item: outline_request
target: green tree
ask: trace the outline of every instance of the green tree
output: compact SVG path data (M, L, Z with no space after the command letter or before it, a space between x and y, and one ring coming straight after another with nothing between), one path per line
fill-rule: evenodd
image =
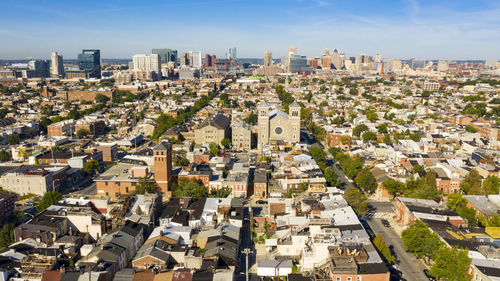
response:
M368 126L364 124L360 124L355 127L354 128L352 132L353 135L357 137L360 137L361 133L369 130Z
M450 209L455 210L459 209L460 208L464 208L467 204L468 201L460 194L449 194L448 197L447 205Z
M338 186L339 184L338 177L334 170L329 167L327 167L324 171L324 176L329 186Z
M15 145L20 143L20 140L19 135L15 134L12 134L8 136L8 144L11 145Z
M81 139L86 137L92 133L89 130L85 129L79 129L76 133L77 137Z
M220 150L219 145L214 142L211 142L209 145L209 149L212 155L218 155L219 151Z
M87 173L88 174L93 175L101 169L101 167L98 161L93 159L83 164L83 171Z
M365 191L367 191L372 192L376 190L377 186L377 182L375 178L371 172L369 168L364 168L356 175L355 180L355 181L359 186L359 187Z
M500 190L500 178L494 175L490 175L484 179L482 186L482 190L487 194L499 194ZM1 151L0 153L0 162L1 160Z
M344 197L349 204L355 211L358 215L365 215L368 211L368 203L366 195L361 192L356 188L352 186L349 186L346 191L344 195Z
M173 195L176 197L190 197L199 198L204 197L202 198L208 197L208 189L205 187L198 181L194 179L180 178L178 186L174 187L173 190Z
M337 154L341 152L341 149L338 147L333 146L329 148L328 151L333 157L336 157Z
M53 105L48 104L43 106L42 106L40 110L40 112L42 115L49 116L53 114Z
M4 224L2 228L0 230L0 250L1 250L9 246L13 243L14 243L14 225L10 224Z
M466 125L465 127L465 131L472 133L477 133L479 130L475 127L471 125Z
M383 235L378 234L373 240L373 244L384 257L389 264L395 264L393 263L397 260L396 259L392 254L389 247L386 244L382 236Z
M231 140L227 138L225 138L221 140L221 144L224 148L228 149L231 145Z
M366 113L366 118L371 122L375 122L377 120L378 116L375 110L367 110Z
M461 183L460 187L465 194L472 195L484 195L484 192L482 188L481 182L482 178L477 171L477 170L473 169L469 171L469 172Z
M398 196L404 189L404 185L403 183L398 181L391 178L388 179L382 182L382 184L387 191L394 197Z
M185 154L177 153L176 153L173 158L174 158L174 165L176 166L180 166L184 167L189 166L190 162L189 161L186 157Z
M216 189L212 189L209 197L220 198L227 198L232 193L232 189L230 187L226 186Z
M243 119L243 121L247 123L248 124L253 125L257 124L258 120L258 115L253 113L250 114L250 115Z
M325 162L326 160L326 154L324 150L320 148L315 146L311 146L310 148L309 146L309 152L314 160L319 164L321 162Z
M145 176L147 177L143 177L139 178L138 182L134 191L135 194L156 193L160 193L160 189L158 185L154 179L150 176Z
M378 132L381 134L386 134L388 131L388 125L385 123L382 124L377 127Z
M1 109L0 107L0 119L6 118L5 117L9 111L7 108L2 107Z
M244 103L245 108L250 108L255 106L255 103L249 100L246 100Z
M367 131L363 133L362 137L363 141L367 142L371 141L375 141L377 138L376 139L376 134L374 132L370 131Z
M383 140L384 143L388 145L392 143L391 136L389 134L385 134Z
M419 134L415 133L412 133L409 137L410 139L416 142L419 142L421 138Z
M1 150L0 151L0 162L4 162L9 161L11 160L11 156L10 153L3 149Z
M46 193L45 193L41 200L38 202L37 207L38 212L42 212L43 211L50 206L55 204L63 198L62 194L57 191L50 191Z
M102 103L104 104L106 103L111 99L105 95L101 94L97 94L95 98L95 101L98 103Z
M406 250L411 252L418 257L423 258L428 262L436 256L440 248L443 244L438 235L430 230L429 231L428 225L423 222L417 219L414 224L408 228L404 230L401 235Z
M451 248L444 246L440 247L435 256L433 265L429 271L430 275L436 278L441 280L458 281L467 281L471 280L472 276L468 273L471 260L468 256L468 250L464 249L460 249L455 246Z

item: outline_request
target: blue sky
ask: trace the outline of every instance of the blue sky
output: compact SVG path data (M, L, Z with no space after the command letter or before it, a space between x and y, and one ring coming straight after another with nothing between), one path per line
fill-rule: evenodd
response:
M157 1L153 0L136 1L92 0L84 1L2 0L0 12L0 59L33 58L49 58L51 51L59 51L66 58L75 58L82 48L99 48L103 58L129 58L136 53L150 53L152 48L167 47L177 49L181 52L197 50L223 57L229 47L237 47L238 57L263 57L264 51L271 50L275 58L285 55L289 46L297 46L300 54L308 56L321 55L325 47L336 48L350 56L356 56L360 53L374 55L379 53L386 58L463 59L500 59L500 1L496 0L397 0L393 1L375 0L198 0Z

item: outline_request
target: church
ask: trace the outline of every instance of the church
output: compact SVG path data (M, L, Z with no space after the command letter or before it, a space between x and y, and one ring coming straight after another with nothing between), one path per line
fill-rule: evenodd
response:
M259 147L269 144L270 142L279 141L294 144L300 142L300 112L301 108L300 105L295 102L289 105L289 114L277 108L274 109L263 101L257 105L258 117L258 143Z

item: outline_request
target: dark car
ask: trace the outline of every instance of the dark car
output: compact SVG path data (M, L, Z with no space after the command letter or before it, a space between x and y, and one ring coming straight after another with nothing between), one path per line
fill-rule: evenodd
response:
M258 200L257 199L256 204L267 204L267 202L263 200Z
M387 227L391 227L390 223L385 219L382 219L381 221L384 226Z

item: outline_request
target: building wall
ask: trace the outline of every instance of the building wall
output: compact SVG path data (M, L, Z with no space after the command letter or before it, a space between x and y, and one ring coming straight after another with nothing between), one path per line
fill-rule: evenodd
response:
M170 189L172 185L172 152L170 147L169 151L154 151L154 177L157 183L161 190L161 192L165 193L167 197L171 197L171 191Z
M157 259L150 256L146 256L139 259L135 260L132 261L132 267L137 270L144 270L148 268L152 265L164 267L166 266L166 262L162 260Z
M0 197L0 223L4 223L8 218L10 214L14 211L15 205L15 196L14 196L10 194L1 192Z
M212 141L222 147L221 142L226 136L226 130L216 128L216 127L208 125L202 128L196 129L195 132L195 142L198 144L205 145L209 145Z
M265 182L254 182L254 197L260 199L267 198L267 183Z
M116 199L120 194L127 194L135 190L135 186L137 185L137 181L96 181L97 190L97 194L100 195L106 195L112 198L112 199Z
M237 150L246 151L250 150L251 148L251 130L245 128L240 126L232 129L232 148Z
M388 271L387 273L371 274L342 274L330 273L331 277L332 277L332 281L389 281L390 279L390 274Z
M118 147L115 143L114 145L105 145L97 146L96 148L97 150L102 152L102 155L103 161L108 162L110 162L116 160L117 155L118 151Z
M68 101L76 101L74 100L83 101L94 101L97 95L101 94L108 97L111 101L114 95L114 91L68 91L67 93L67 97Z
M42 196L48 191L50 191L53 189L52 182L52 178L50 175L44 176L34 176L32 175L28 176L22 175L11 175L13 176L6 175L2 176L0 180L1 185L3 189L8 190L14 192L18 194L26 194L31 193Z

